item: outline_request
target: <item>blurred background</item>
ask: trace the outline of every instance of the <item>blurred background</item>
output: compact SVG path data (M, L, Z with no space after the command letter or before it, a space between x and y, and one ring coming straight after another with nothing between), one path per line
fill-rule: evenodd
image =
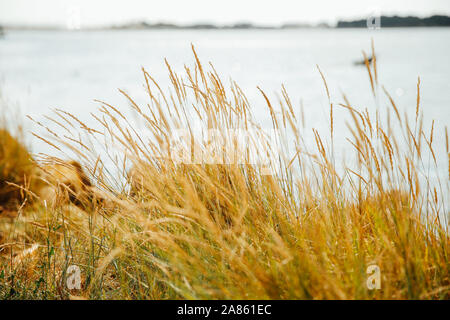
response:
M0 0L0 91L2 103L11 109L19 109L23 115L30 115L45 124L50 124L46 117L55 108L67 110L88 124L92 123L91 113L99 107L98 99L119 107L126 114L129 104L118 92L118 88L125 90L140 104L147 104L140 67L144 67L166 89L170 84L164 61L166 57L175 71L182 72L184 65L193 65L192 43L204 64L211 61L225 82L234 79L246 93L258 119L264 125L270 125L265 114L265 102L256 87L260 86L274 99L284 83L298 111L303 104L306 120L306 133L315 128L325 133L329 128L329 105L324 86L316 65L324 72L334 104L343 102L342 93L346 94L354 107L373 111L376 107L365 66L360 65L363 49L370 57L372 39L377 53L379 81L392 95L401 111L415 114L417 78L421 77L421 101L426 120L437 119L435 133L441 138L450 118L450 31L449 24L450 4L448 0L363 1L351 0L344 1L320 0L304 2L290 0L270 1L220 1L192 0L148 1ZM347 110L335 109L336 145L346 137ZM29 145L34 153L49 152L48 147L29 135ZM446 173L448 159L442 155L438 166ZM439 138L437 149L444 151L444 140ZM379 108L388 108L385 100L379 102ZM33 123L26 121L29 131L34 130ZM305 140L313 141L313 135L306 134Z

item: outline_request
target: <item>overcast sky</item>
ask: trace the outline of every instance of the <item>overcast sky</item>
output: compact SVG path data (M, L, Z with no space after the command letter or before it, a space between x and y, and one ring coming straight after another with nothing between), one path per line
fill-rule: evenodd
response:
M68 20L75 12L82 26L95 26L141 20L153 22L160 21L184 24L196 22L208 22L222 24L238 22L249 22L274 25L289 22L301 22L316 23L321 21L332 23L344 18L368 17L374 10L386 14L415 15L424 16L436 13L450 14L450 0L305 0L181 0L33 0L0 0L0 24L31 25L66 25Z

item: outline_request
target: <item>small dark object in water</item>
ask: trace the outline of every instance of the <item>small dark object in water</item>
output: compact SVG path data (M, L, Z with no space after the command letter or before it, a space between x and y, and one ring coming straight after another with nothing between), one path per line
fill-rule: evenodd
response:
M354 65L365 65L365 60L360 60L362 61L356 61L355 60ZM368 59L367 57L367 60L370 66L371 62L372 64L373 57L369 57Z

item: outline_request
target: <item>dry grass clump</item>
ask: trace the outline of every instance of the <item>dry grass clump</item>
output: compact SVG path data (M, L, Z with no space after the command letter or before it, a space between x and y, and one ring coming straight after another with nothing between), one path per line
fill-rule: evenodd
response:
M149 104L141 106L122 91L144 128L138 130L118 108L101 101L100 113L92 115L99 125L92 129L73 115L57 109L54 122L66 133L62 137L48 127L53 137L49 144L60 150L64 147L77 155L97 188L102 190L102 201L91 206L57 205L53 208L35 208L16 221L14 232L22 237L25 248L32 242L40 246L32 252L36 267L31 271L11 257L1 257L0 295L5 298L35 298L208 299L446 299L450 298L448 212L445 196L448 191L448 180L434 182L424 174L424 160L430 155L432 170L437 171L432 132L424 133L418 98L417 112L413 126L401 115L390 95L384 111L396 117L383 124L378 111L359 110L344 97L342 104L330 101L330 135L322 136L316 131L304 132L284 87L279 107L275 107L265 93L261 91L276 133L273 140L255 121L248 101L237 83L226 89L215 70L205 71L194 50L196 61L194 68L185 67L185 76L176 75L167 63L172 86L167 92L143 69ZM354 151L354 162L337 166L333 148L333 110L339 107L347 109L352 119L348 142ZM68 265L78 265L82 272L82 289L73 291L64 286ZM240 162L196 161L199 154L222 157L224 150L234 150L239 156ZM371 291L367 285L367 267L377 265L381 271L381 289ZM252 131L251 139L236 142L230 132L237 129ZM373 67L367 66L374 96L378 95L376 62ZM230 147L221 140L204 139L211 130L232 142ZM308 133L315 138L315 149L308 148L303 139ZM174 139L181 129L188 132L182 139ZM99 145L104 147L105 153L96 153ZM265 159L262 164L255 163L254 158ZM177 155L182 150L184 162Z
M0 127L0 210L16 209L24 198L24 192L16 186L29 187L34 166L31 155L28 152L26 148L20 140L14 137L5 129Z

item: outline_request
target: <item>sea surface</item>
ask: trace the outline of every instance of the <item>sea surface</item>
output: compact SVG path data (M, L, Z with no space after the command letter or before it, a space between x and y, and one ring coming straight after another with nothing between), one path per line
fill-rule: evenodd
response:
M43 115L51 115L52 109L59 108L69 111L88 124L94 123L89 113L96 111L100 104L95 99L113 104L126 114L130 105L117 89L123 89L140 104L147 104L142 66L160 83L163 89L169 87L169 79L164 59L168 60L174 71L182 73L184 65L193 66L194 59L191 49L192 43L205 66L211 62L226 84L233 78L247 95L257 119L263 125L269 125L264 100L256 86L261 87L275 102L284 84L298 113L302 103L306 120L304 139L313 143L312 127L326 133L329 129L329 106L325 88L317 66L322 70L327 82L332 101L336 106L343 101L341 94L345 93L352 105L358 109L367 108L372 114L376 107L366 69L353 63L362 59L362 50L370 56L372 39L377 54L380 89L379 108L388 108L388 102L381 89L381 84L390 92L402 114L406 112L411 120L415 117L418 77L420 77L421 109L425 115L425 128L429 129L431 120L435 119L435 147L438 157L438 170L432 174L440 174L448 182L448 162L445 150L444 127L450 125L450 28L382 28L378 30L360 29L236 30L131 30L109 31L8 31L0 41L0 91L2 104L13 110L20 109L21 115L30 115L44 124L53 125ZM335 107L335 147L339 155L346 155L344 142L348 134L345 123L351 119L343 108ZM27 138L34 153L49 153L48 147L30 134ZM37 128L30 120L23 120L27 130L32 131Z

